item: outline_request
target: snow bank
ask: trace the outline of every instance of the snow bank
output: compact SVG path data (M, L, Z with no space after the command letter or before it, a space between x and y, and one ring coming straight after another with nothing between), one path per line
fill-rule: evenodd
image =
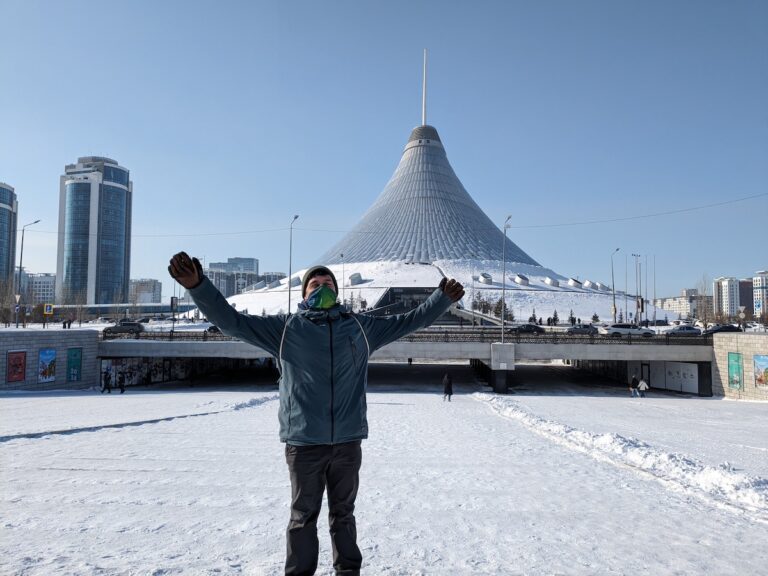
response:
M488 403L493 410L502 416L516 420L532 431L565 447L585 453L594 458L620 466L629 466L647 473L667 484L710 501L714 504L743 511L761 522L768 523L768 480L734 471L727 461L716 467L709 466L682 454L665 452L634 438L627 438L615 433L598 434L578 429L533 415L523 408L514 399L483 393L474 393L475 398Z

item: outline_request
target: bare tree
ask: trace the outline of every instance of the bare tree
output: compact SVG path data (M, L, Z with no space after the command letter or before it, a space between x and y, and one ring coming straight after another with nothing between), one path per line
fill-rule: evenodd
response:
M697 294L696 298L697 304L697 308L696 315L706 326L711 318L713 305L710 300L709 292L712 282L705 272L697 284Z

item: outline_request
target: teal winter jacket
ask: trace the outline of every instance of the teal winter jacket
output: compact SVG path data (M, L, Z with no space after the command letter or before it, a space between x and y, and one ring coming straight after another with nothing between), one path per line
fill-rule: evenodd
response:
M226 300L208 279L204 278L200 285L188 291L201 312L224 333L261 348L276 358L281 371L279 420L281 441L294 445L338 444L368 438L366 395L368 359L375 350L435 321L450 307L452 300L439 288L419 307L405 314L377 317L347 312L339 304L328 310L301 310L291 315L254 316L238 312Z

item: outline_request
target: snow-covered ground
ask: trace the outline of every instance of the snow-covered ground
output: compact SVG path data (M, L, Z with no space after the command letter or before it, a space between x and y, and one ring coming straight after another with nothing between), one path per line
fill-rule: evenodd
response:
M357 511L359 541L364 557L364 573L392 575L559 574L762 574L768 564L768 421L767 403L726 401L652 392L647 399L630 399L624 390L560 366L521 368L514 375L516 393L502 397L486 393L465 366L376 364L371 366L369 400L370 438L365 442ZM101 395L93 392L7 393L0 396L0 574L282 574L290 487L282 447L277 438L277 389L266 381L252 387L130 389L124 394ZM319 526L321 549L319 574L332 574L327 518L322 513ZM443 402L439 381L446 368L454 374L455 394L452 403Z

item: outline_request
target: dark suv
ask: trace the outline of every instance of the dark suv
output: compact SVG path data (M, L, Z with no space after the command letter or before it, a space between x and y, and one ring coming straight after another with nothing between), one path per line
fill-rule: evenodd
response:
M144 331L144 327L142 323L134 321L122 320L118 324L104 328L104 334L111 334L109 335L118 334L136 334Z

